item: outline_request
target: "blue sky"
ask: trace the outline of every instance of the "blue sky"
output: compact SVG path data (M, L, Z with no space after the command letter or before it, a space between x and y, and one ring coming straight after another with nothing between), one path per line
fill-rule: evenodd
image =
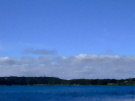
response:
M135 5L134 7L135 1L133 0L76 0L0 0L0 45L1 49L0 52L0 56L11 56L13 57L22 56L21 52L26 48L47 49L53 49L58 50L59 55L71 56L82 53L89 54L107 54L130 55L135 55L135 47L134 49L135 41L135 15L134 10L135 12Z
M117 79L126 78L130 78L135 77L135 71L133 71L135 68L135 16L135 0L0 0L0 76L51 76L63 78L67 79L80 78L113 78Z

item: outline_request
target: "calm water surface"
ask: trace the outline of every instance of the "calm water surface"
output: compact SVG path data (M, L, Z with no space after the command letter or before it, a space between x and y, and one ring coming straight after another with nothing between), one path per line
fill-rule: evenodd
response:
M62 86L58 85L56 86L0 86L0 101L135 101L135 86Z

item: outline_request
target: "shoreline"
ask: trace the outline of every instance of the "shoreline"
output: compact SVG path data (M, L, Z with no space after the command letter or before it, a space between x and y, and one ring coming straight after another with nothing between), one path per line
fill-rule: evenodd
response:
M135 78L123 79L119 80L113 79L78 79L66 80L54 77L17 77L13 76L15 77L0 77L0 85L43 85L41 86L50 85L99 85L114 86L120 86L124 85L124 86L126 85L128 86L133 85L134 87L135 83Z

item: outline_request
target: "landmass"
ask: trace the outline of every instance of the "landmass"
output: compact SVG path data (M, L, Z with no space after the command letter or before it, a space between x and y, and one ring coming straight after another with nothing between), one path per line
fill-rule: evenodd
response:
M0 77L0 85L135 85L135 78L123 79L119 80L113 79L78 79L66 80L54 77L17 77L11 76L13 77Z

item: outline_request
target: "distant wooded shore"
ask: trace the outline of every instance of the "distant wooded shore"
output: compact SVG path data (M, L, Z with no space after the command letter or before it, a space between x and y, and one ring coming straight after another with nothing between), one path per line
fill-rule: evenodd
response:
M113 79L78 79L66 80L54 77L17 77L14 76L10 77L0 77L0 85L135 85L135 78L123 79L119 80Z

